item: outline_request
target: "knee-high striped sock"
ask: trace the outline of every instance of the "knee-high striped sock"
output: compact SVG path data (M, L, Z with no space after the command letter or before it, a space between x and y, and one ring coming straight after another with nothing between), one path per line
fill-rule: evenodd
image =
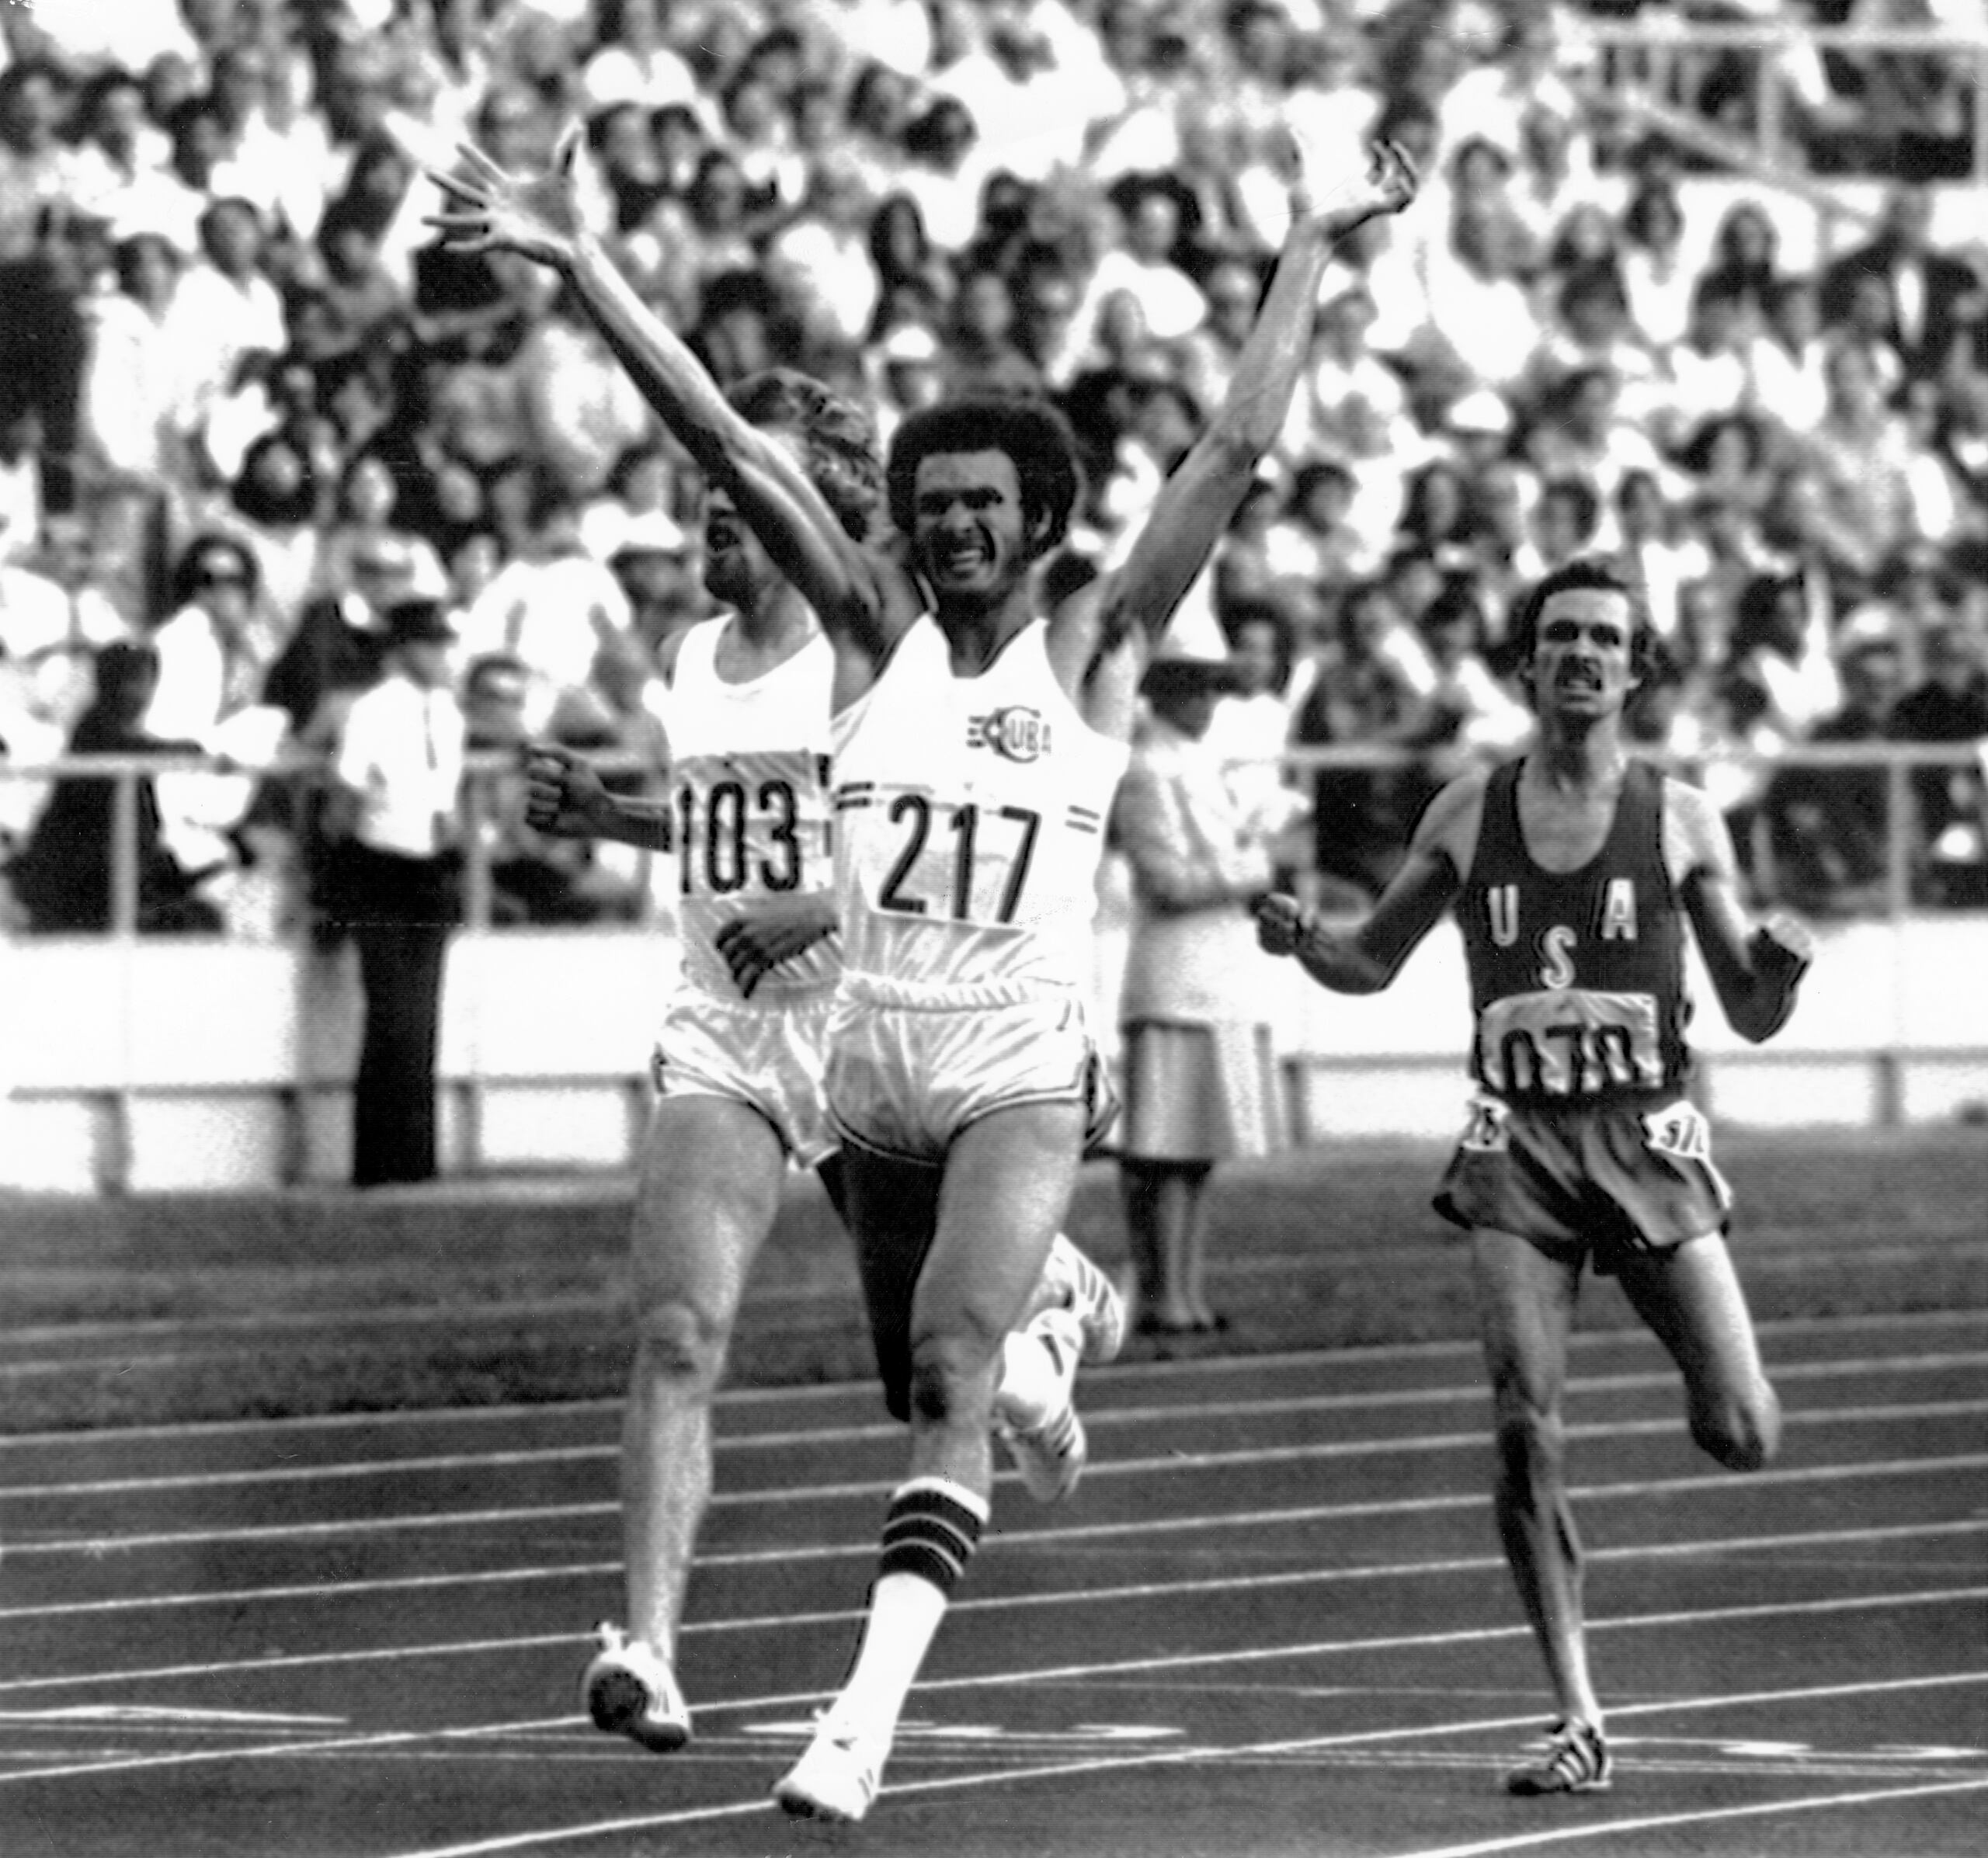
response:
M894 1492L886 1516L879 1570L853 1665L829 1714L846 1727L889 1737L944 1614L949 1597L973 1554L989 1511L985 1501L961 1485L937 1477L915 1479Z

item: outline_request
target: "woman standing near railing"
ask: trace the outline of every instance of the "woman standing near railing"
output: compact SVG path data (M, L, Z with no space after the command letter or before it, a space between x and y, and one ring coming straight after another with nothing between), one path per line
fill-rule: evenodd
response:
M13 895L36 933L101 932L113 927L113 868L118 781L115 776L72 773L58 781L26 847L7 868ZM96 655L96 695L69 738L64 753L74 756L197 753L198 743L165 740L147 732L144 721L159 681L159 655L151 645L113 642ZM220 910L197 893L195 878L178 863L164 842L154 780L143 775L132 778L135 792L135 928L141 933L218 932L224 925Z

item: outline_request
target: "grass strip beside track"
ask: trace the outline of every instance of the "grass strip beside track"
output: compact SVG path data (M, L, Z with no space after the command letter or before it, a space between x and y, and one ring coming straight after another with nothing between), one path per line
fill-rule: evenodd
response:
M620 1391L627 1355L623 1300L630 1183L617 1176L549 1182L485 1182L361 1196L325 1189L268 1196L179 1196L89 1201L0 1195L0 1429L19 1432L100 1425L613 1396ZM1348 1141L1215 1172L1210 1245L1215 1296L1232 1322L1226 1335L1177 1346L1183 1353L1249 1353L1467 1337L1473 1332L1463 1262L1427 1201L1444 1151L1428 1145ZM1736 1252L1756 1312L1762 1319L1988 1306L1988 1131L1958 1127L1882 1134L1726 1136L1720 1158L1738 1196ZM751 1290L732 1356L735 1384L777 1385L864 1378L872 1365L848 1246L813 1183L797 1179ZM1114 1170L1103 1162L1087 1169L1069 1221L1073 1237L1108 1266L1125 1255ZM1603 1283L1583 1296L1583 1324L1614 1328L1633 1321L1614 1287Z

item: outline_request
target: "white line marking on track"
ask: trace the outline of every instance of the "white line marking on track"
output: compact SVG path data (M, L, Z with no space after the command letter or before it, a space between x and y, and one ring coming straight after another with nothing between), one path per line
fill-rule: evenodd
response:
M1228 1595L1482 1572L1503 1567L1502 1557L1489 1554L1348 1568L1309 1568L1271 1574L971 1597L952 1603L954 1613L997 1613L1072 1605L1088 1606L1194 1596ZM377 1662L390 1660L497 1655L585 1643L584 1634L558 1633L329 1651L0 1680L0 1693L228 1674ZM1704 1540L1644 1547L1624 1546L1594 1551L1590 1560L1618 1563L1910 1540L1948 1538L1988 1532L1988 1518L1953 1523ZM704 1636L856 1624L863 1616L861 1608L840 1608L690 1623L683 1634ZM1877 1603L1869 1596L1736 1609L1738 1617L1790 1610L1863 1610ZM1932 1589L1917 1595L1885 1596L1900 1603L1931 1604L1988 1595L1986 1589ZM1590 1631L1610 1622L1590 1620Z
M79 1554L94 1558L131 1551L239 1542L319 1539L465 1527L492 1528L619 1514L618 1502L601 1502L349 1518L270 1525L246 1524L218 1530L165 1531L21 1540L9 1545L8 1554L18 1557ZM1086 1474L1092 1480L1284 1464L1483 1449L1489 1433L1472 1432L1328 1441L1222 1452L1171 1451L1162 1456L1093 1461ZM1920 1402L1786 1412L1783 1424L1787 1429L1838 1424L1899 1424L1988 1414L1988 1400ZM895 1487L894 1478L802 1486L784 1485L715 1494L712 1509L880 1497ZM1686 1430L1681 1418L1569 1424L1564 1434L1569 1441L1675 1436ZM996 1482L1017 1482L1017 1473L1001 1472Z
M1378 1742L1486 1732L1531 1724L1532 1717L1458 1722L1257 1744L1233 1749L1200 1746L992 1769L890 1784L880 1790L879 1798L905 1798L1007 1784L1166 1767L1239 1765L1275 1756L1304 1755L1373 1745ZM391 1858L483 1858L530 1845L578 1842L615 1832L697 1823L715 1816L710 1808L650 1816L634 1827L625 1819L474 1840L393 1854ZM1639 1707L1645 1710L1712 1708L1741 1702L1782 1702L1822 1695L1865 1694L1923 1687L1913 1679L1812 1690L1760 1693L1753 1698L1703 1698ZM1892 1788L1840 1797L1849 1804L1988 1789L1988 1778ZM1403 1858L1465 1858L1524 1846L1496 1843L1403 1855ZM1934 1679L1933 1684L1981 1682L1988 1674L1976 1673L1959 1679ZM769 1802L734 1806L733 1812L770 1811ZM1648 1824L1689 1823L1695 1815L1652 1819ZM1708 1815L1753 1812L1749 1809L1708 1809ZM1642 1822L1618 1822L1614 1830L1633 1829ZM1576 1828L1549 1828L1549 1835ZM1817 1805L1838 1804L1826 1798Z
M618 1458L619 1442L606 1440L557 1446L298 1464L75 1481L0 1485L0 1501L14 1502L324 1482L392 1475L585 1464ZM1476 1385L1452 1385L1315 1395L1293 1394L1257 1400L1084 1408L1086 1422L1094 1433L1130 1425L1303 1414L1345 1413L1441 1405L1485 1404L1486 1391ZM1773 1377L1780 1384L1975 1369L1988 1365L1988 1351L1879 1357L1805 1363L1775 1368ZM714 1442L721 1454L748 1450L785 1450L901 1439L904 1429L891 1422L781 1430L721 1438ZM1572 1378L1566 1388L1572 1399L1677 1386L1674 1368L1642 1373ZM1812 1408L1799 1415L1810 1422L1831 1412L1868 1412L1869 1408Z
M1157 1671L1519 1638L1530 1629L1515 1625L1354 1641L1332 1641L985 1674L918 1683L913 1694L1068 1682ZM1988 1682L1988 1672L1972 1672L1689 1700L1670 1699L1616 1708L1614 1717L1727 1706L1945 1688ZM22 1781L55 1780L297 1756L295 1742L256 1747L210 1749L0 1773L0 1787ZM311 1756L402 1749L422 1742L488 1739L565 1727L582 1719L558 1717L497 1724L328 1738L309 1745ZM1376 1730L1227 1751L1240 1756L1421 1739L1435 1735L1538 1728L1537 1709L1519 1714L1464 1722ZM1927 1597L1903 1594L1852 1603L1788 1603L1694 1613L1673 1612L1590 1623L1594 1631L1652 1627L1920 1603ZM803 1707L823 1700L827 1692L807 1692L700 1704L703 1714ZM1060 1765L1053 1769L1010 1771L1015 1778L1152 1765L1170 1758L1163 1755ZM714 1815L700 1808L683 1820L645 1821L645 1825L693 1822ZM884 1791L929 1791L928 1783L912 1783ZM467 1846L464 1851L513 1849L513 1844ZM728 1808L728 1811L763 1810L763 1805Z
M1703 1808L1687 1812L1598 1821L1579 1826L1562 1825L1492 1840L1436 1848L1423 1848L1400 1855L1400 1858L1489 1858L1492 1854L1527 1851L1595 1839L1618 1837L1630 1832L1719 1824L1741 1820L1896 1803L1903 1800L1988 1790L1988 1779L1971 1779L1874 1789L1738 1806Z
M506 1423L589 1413L618 1414L624 1403L617 1397L597 1397L569 1401L394 1408L236 1420L203 1420L102 1429L82 1435L70 1430L0 1434L0 1453L54 1446L68 1454L96 1443L113 1448L122 1443L158 1439L214 1440L248 1434L448 1424ZM1116 1381L1149 1378L1201 1380L1232 1374L1253 1377L1329 1363L1350 1364L1481 1359L1481 1346L1475 1340L1457 1339L1254 1354L1236 1353L1178 1360L1121 1361L1103 1370ZM1760 1339L1868 1332L1896 1334L1977 1326L1988 1321L1988 1310L1961 1309L1781 1319L1757 1324ZM721 1390L716 1401L721 1410L765 1407L787 1401L809 1406L876 1398L874 1382L860 1381ZM1645 1328L1634 1326L1577 1331L1569 1340L1577 1354L1635 1344L1656 1346Z
M376 1594L596 1578L620 1575L624 1564L617 1559L338 1582L299 1583L0 1608L0 1620L156 1611L162 1608L341 1599ZM989 1542L1030 1549L1186 1533L1481 1509L1487 1500L1482 1492L1218 1512L1180 1512L1118 1523L1041 1526L990 1533ZM1665 1479L1573 1485L1569 1499L1582 1504L1709 1492L1736 1494L1775 1487L1827 1485L1892 1478L1942 1476L1988 1467L1988 1453L1845 1465L1777 1468L1749 1474L1743 1485L1725 1471ZM847 1540L759 1550L699 1552L695 1566L705 1570L770 1566L874 1555L877 1540L868 1535Z

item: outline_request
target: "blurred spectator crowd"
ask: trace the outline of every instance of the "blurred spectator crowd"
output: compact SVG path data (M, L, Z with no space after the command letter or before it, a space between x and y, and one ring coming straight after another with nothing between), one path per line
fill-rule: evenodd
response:
M296 782L264 773L328 751L352 700L379 675L391 606L419 596L447 606L472 750L547 735L655 766L657 652L710 609L700 585L697 478L553 275L523 262L442 252L423 221L462 142L530 168L582 122L593 221L645 297L724 383L780 362L860 395L885 439L908 408L971 390L1048 394L1071 418L1089 470L1076 553L1108 561L1222 397L1281 238L1294 158L1319 176L1355 169L1375 136L1408 148L1426 184L1409 214L1371 223L1340 249L1321 297L1312 354L1281 439L1196 592L1259 674L1221 724L1230 753L1267 768L1287 747L1396 750L1398 766L1307 771L1311 820L1291 873L1321 896L1371 894L1429 793L1471 758L1510 753L1528 723L1506 641L1518 591L1566 558L1609 554L1644 589L1662 650L1636 718L1641 739L1698 770L1729 812L1755 891L1813 909L1863 908L1885 894L1892 790L1881 769L1774 765L1802 744L1976 743L1988 735L1988 224L1937 232L1934 177L1970 164L1981 53L1817 53L1796 36L1761 54L1705 56L1665 91L1715 135L1753 133L1769 92L1778 134L1739 175L1620 102L1621 51L1597 44L1596 26L1741 19L1934 28L1988 45L1985 0L1538 3L1485 0L40 0L0 12L0 752L25 764L70 752L203 755L138 791L141 926L280 932L310 915L311 807ZM5 920L17 929L102 926L106 789L0 780ZM478 807L498 923L642 917L652 908L639 865L533 839L499 780ZM1931 905L1988 903L1979 756L1905 781L1910 894ZM1885 180L1868 213L1827 210L1827 189L1861 159Z

